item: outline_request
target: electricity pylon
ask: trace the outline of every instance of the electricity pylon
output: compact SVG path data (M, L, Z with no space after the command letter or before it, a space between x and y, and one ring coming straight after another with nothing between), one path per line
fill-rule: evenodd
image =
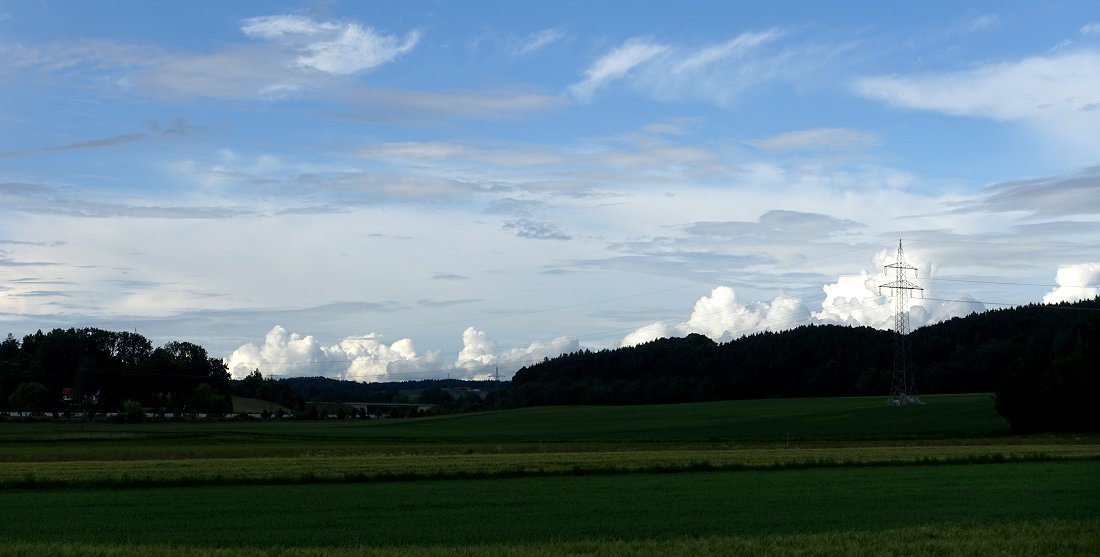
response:
M894 281L879 286L890 289L895 301L894 322L894 368L890 394L887 403L894 406L922 404L916 393L915 381L911 365L911 350L908 335L910 331L909 308L909 297L915 292L922 292L923 288L907 279L908 271L912 271L915 279L917 268L905 262L901 239L899 241L896 262L884 266L884 273L889 275L890 269L894 271Z

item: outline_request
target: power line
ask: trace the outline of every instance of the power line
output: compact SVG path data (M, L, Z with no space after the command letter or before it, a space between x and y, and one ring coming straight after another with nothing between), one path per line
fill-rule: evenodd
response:
M1066 249L1077 249L1087 246L1082 244L1047 244L1025 243L997 242L964 241L960 240L940 240L942 239L931 240L915 239L909 238L910 243L925 244L954 244L971 245L994 246L1023 247L1036 247Z
M1028 286L1058 288L1100 288L1100 285L1072 285L1052 284L1024 283L1000 281L988 281L972 279L955 279L929 276L931 277L918 277L922 280L952 282L974 283L981 284L1009 285L1014 286Z

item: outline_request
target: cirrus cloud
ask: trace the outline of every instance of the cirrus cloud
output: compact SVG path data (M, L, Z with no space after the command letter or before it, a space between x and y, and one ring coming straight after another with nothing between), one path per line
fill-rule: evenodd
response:
M990 64L958 71L912 75L888 75L863 78L854 83L854 90L859 94L897 107L1008 122L1023 122L1034 126L1056 139L1085 149L1093 155L1100 140L1100 66L1100 51L1083 49Z
M403 38L393 35L381 33L353 22L319 21L296 15L275 15L249 18L243 22L241 29L247 36L275 41L296 50L298 54L295 60L298 67L339 75L352 74L373 68L392 61L415 47L420 38L420 31L411 31Z
M668 47L648 39L636 38L630 40L603 56L590 66L583 81L577 83L570 87L569 91L576 98L585 102L590 101L596 91L609 81L623 78L634 68L655 57L667 51Z

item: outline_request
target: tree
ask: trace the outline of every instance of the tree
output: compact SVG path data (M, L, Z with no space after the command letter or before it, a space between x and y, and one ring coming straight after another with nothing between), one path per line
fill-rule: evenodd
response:
M127 423L136 423L144 420L145 416L144 410L140 402L132 400L124 400L121 404L121 411L119 415L120 421Z
M454 400L451 394L444 390L439 386L423 389L417 397L417 402L423 404L441 405L444 406L451 404Z
M202 383L191 392L192 407L195 412L211 414L225 414L230 410L230 406L224 395L220 394L212 387L206 383Z
M42 383L36 382L28 382L20 384L9 398L12 407L18 411L37 412L44 408L47 400L47 389Z
M1100 431L1100 406L1093 400L1100 385L1100 376L1097 372L1096 362L1100 355L1100 319L1083 328L1072 353L1045 362L1038 358L1018 359L1001 374L995 394L996 409L1009 423L1013 432L1024 433L1047 431Z
M264 378L259 369L254 369L244 378L237 382L233 390L239 396L251 398L260 398L261 391L264 385Z

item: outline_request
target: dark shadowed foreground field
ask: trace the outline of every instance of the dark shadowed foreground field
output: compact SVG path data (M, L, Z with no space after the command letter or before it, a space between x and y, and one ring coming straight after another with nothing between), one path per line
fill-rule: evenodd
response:
M924 407L888 409L881 399L768 400L646 407L542 408L420 420L364 422L254 422L115 424L0 423L0 555L134 555L549 554L798 553L810 555L934 554L1095 555L1100 529L1100 444L1094 436L1007 437L987 395L930 397Z

